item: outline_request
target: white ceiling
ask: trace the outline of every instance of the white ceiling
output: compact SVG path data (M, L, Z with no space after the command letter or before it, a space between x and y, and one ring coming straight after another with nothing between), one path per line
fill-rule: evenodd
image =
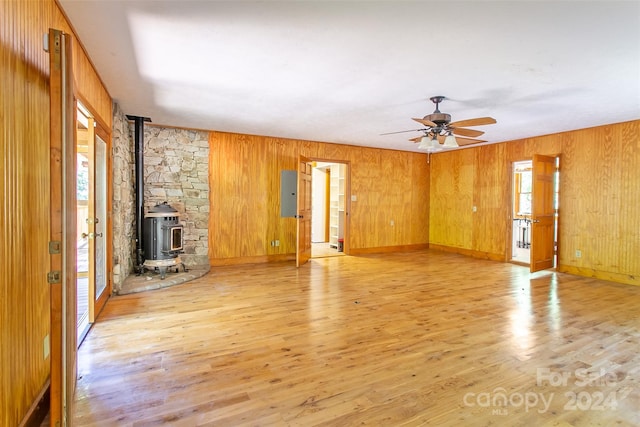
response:
M489 142L499 142L640 118L640 1L302 1L175 1L59 0L112 97L119 103L126 114L150 117L154 123L172 126L274 136L413 151L420 151L407 139L422 135L418 132L382 136L378 134L420 128L411 118L428 115L435 109L429 98L435 95L447 96L439 109L452 115L452 121L485 116L495 117L497 124L477 128Z

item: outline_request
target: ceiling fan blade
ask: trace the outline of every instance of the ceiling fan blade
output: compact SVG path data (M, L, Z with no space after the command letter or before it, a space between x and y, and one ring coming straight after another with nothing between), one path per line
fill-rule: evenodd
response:
M479 143L488 142L484 140L471 139L471 138L456 137L456 142L457 140L458 145L462 146L474 144Z
M497 123L495 119L490 117L483 117L481 118L477 118L458 121L450 123L449 126L456 127L476 126L493 124Z
M409 130L393 132L385 133L380 134L380 136L387 135L403 133L409 132L426 131L428 130L426 129L412 129L414 130Z
M437 127L437 124L431 121L423 119L415 118L413 118L411 119L426 126L431 127Z
M453 128L452 131L455 135L458 135L470 137L476 137L481 136L485 132L472 129L462 128Z

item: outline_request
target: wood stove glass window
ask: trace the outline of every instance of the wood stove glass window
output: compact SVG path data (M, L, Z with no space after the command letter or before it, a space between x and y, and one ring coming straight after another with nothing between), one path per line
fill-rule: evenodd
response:
M182 228L181 226L179 227L172 227L170 231L171 235L170 241L171 243L171 248L169 248L173 251L180 250L182 249Z

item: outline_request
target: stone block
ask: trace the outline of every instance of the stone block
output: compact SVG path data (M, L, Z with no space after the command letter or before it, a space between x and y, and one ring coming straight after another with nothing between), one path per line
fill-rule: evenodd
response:
M158 156L145 156L144 158L144 162L145 168L152 165L161 165L163 162L163 158Z
M208 183L197 182L193 182L191 186L195 189L202 190L209 190L209 186Z
M200 198L200 192L199 190L189 189L185 189L184 192L184 196L187 198Z
M184 202L186 207L187 206L201 206L207 204L208 204L208 200L196 198L185 198Z
M208 253L208 248L204 247L196 247L195 250L195 254L198 255L207 255Z

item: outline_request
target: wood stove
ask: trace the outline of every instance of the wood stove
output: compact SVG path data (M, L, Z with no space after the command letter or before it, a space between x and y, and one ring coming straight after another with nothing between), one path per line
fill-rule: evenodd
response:
M180 213L165 202L152 207L145 216L143 230L144 254L145 260L143 265L146 269L159 271L162 279L166 277L167 270L174 268L178 271L181 265L184 271L188 271L178 255L183 252L183 225L179 223L179 219Z

